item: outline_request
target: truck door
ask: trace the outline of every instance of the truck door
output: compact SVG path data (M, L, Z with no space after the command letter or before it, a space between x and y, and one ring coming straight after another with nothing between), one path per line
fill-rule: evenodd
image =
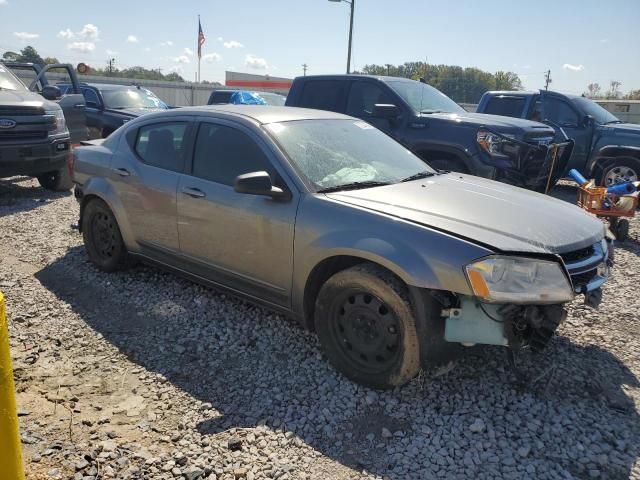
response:
M70 135L71 143L75 144L88 139L88 133L86 119L85 102L75 70L68 64L48 64L40 69L35 79L29 86L30 90L35 90L41 92L43 87L51 84L50 79L52 73L59 73L62 69L63 75L69 77L64 79L69 81L70 85L65 91L61 97L56 101L63 110L66 122Z
M584 121L584 116L567 100L561 96L546 92L542 92L540 96L540 113L543 121L547 121L556 131L556 140L562 140L564 139L559 131L560 127L564 131L569 138L573 139L575 143L573 151L565 170L575 168L584 173L584 169L590 152L593 133L593 124Z
M377 82L357 80L351 84L348 96L345 114L362 119L391 136L397 139L396 130L396 122L389 119L375 117L372 115L375 104L398 104L386 87Z

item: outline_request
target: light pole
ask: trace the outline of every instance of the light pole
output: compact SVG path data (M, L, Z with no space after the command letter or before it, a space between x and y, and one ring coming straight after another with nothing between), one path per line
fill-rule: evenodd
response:
M349 36L348 45L347 66L346 73L349 74L350 72L351 55L352 45L353 21L354 15L354 6L355 0L328 0L331 2L338 3L342 2L346 3L350 5L350 19Z

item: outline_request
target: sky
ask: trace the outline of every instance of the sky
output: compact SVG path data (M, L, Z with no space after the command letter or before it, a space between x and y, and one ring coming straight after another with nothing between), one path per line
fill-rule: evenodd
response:
M308 64L308 74L345 73L350 5L322 0L115 0L104 1L84 0L0 0L0 53L33 45L43 57L53 56L70 63L85 62L91 66L103 68L111 57L119 68L138 66L179 72L186 80L194 80L197 67L197 34L199 13L206 39L201 65L201 80L224 82L224 70L288 77L303 75L302 64ZM552 89L572 93L582 93L590 82L598 82L605 90L611 80L620 81L623 92L640 87L640 0L481 0L355 0L352 70L368 64L395 64L426 59L430 63L475 67L492 72L504 69L518 73L526 89L544 87L544 71L551 69Z

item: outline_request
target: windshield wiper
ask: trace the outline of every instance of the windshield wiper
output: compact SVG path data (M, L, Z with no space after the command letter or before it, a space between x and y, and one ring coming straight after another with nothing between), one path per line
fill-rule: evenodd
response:
M401 182L408 182L414 180L426 178L436 175L436 172L424 171L423 172L419 172L403 179L402 178Z
M380 181L360 181L358 182L352 182L335 186L329 187L324 188L317 191L317 193L328 193L340 191L345 190L351 190L381 186L390 185L390 182Z

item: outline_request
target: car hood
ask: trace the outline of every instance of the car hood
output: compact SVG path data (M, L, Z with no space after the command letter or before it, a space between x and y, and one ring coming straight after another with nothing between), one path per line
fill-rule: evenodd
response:
M10 90L4 90L0 90L0 105L8 107L26 106L43 108L48 109L58 109L59 107L57 103L46 100L40 95L36 93L28 91Z
M462 113L448 113L422 114L421 116L426 119L435 117L459 123L476 126L485 126L501 132L523 131L528 132L548 132L550 137L554 135L554 130L547 125L541 123L519 118L504 116L479 113L464 112Z
M366 189L339 192L326 194L331 199L448 232L456 236L475 241L498 250L508 252L562 253L587 247L601 240L604 235L603 223L574 205L540 194L478 177L454 173L449 173L414 181Z
M124 116L128 116L133 118L154 112L165 110L161 108L128 108L124 109L106 109L110 112L120 114Z

